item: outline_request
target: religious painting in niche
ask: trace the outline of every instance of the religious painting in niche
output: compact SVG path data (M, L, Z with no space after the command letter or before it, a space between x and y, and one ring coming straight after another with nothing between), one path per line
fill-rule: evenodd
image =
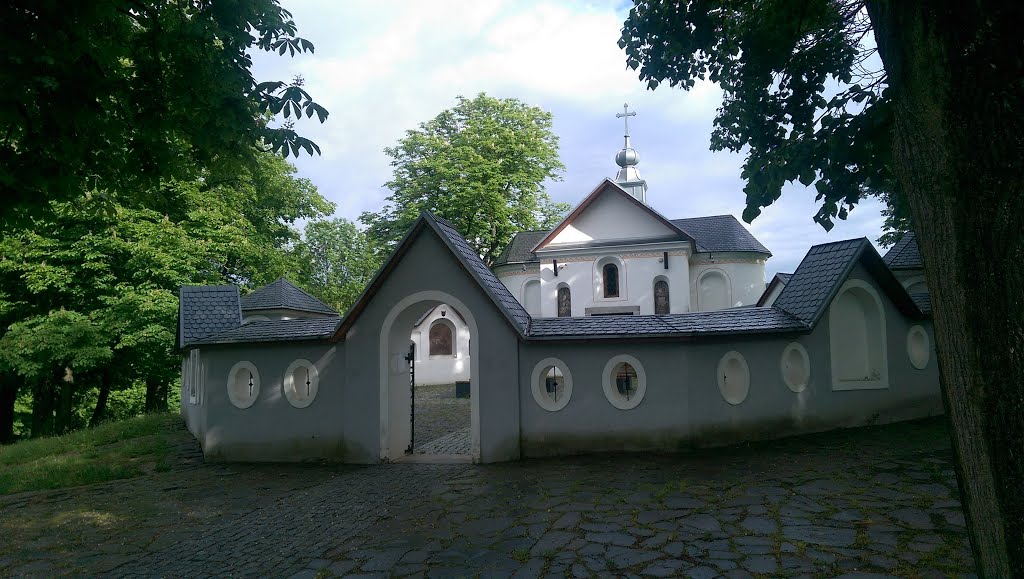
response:
M430 327L429 334L429 355L434 356L449 356L453 355L453 337L451 329L446 323L439 322Z
M627 400L636 394L639 386L637 373L633 366L625 362L621 362L614 367L612 371L612 375L616 388L617 392Z
M666 314L670 313L669 289L667 281L659 280L654 284L654 314Z
M619 274L617 266L609 263L604 265L602 269L603 277L604 297L608 298L613 297L619 297Z
M545 384L545 394L554 402L558 402L564 394L564 389L565 381L561 370L557 367L552 365L546 368L543 373Z
M571 295L568 287L559 287L557 294L558 317L571 317Z

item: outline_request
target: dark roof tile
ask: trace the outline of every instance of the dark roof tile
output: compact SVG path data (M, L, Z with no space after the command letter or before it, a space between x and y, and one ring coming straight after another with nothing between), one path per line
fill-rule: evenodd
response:
M224 286L182 286L179 290L179 325L178 346L188 346L206 337L225 330L237 327L241 324L241 314L238 287L231 285Z
M696 252L756 252L771 255L770 251L765 247L732 215L710 216L671 220L672 223L692 237L696 242Z
M569 339L576 338L597 339L601 338L608 339L620 338L624 335L642 337L676 337L793 332L807 330L808 326L792 315L778 308L736 308L709 312L697 312L663 315L570 317L556 318L534 318L530 327L530 337L542 339Z
M282 277L269 284L261 287L247 294L241 298L241 307L243 311L281 309L318 313L338 315L338 312L307 292L296 286L283 277Z
M300 341L326 339L333 334L340 321L337 317L325 317L323 318L306 318L252 322L211 335L197 341L195 345Z
M890 269L918 269L923 268L923 262L917 242L915 234L911 232L904 235L885 255L883 259Z

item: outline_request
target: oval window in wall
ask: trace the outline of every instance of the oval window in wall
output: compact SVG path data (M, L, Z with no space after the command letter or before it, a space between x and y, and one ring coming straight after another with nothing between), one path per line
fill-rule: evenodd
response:
M780 363L782 376L783 380L789 389L796 393L804 391L808 384L810 376L809 357L804 347L795 341L786 346L783 352Z
M309 406L315 398L318 391L319 376L316 367L309 361L302 358L293 362L286 370L283 385L284 393L290 404L297 408L304 408Z
M573 385L571 373L565 363L556 358L547 358L540 361L535 367L532 374L532 389L535 400L543 409L553 412L560 410L566 406L571 398Z
M233 366L229 372L227 391L230 402L238 408L245 409L253 405L258 396L260 384L259 374L255 366L247 361L240 361Z
M745 400L749 392L750 378L749 368L743 356L739 352L729 351L721 359L717 368L717 380L719 388L724 399L731 404L738 405Z
M930 341L927 333L921 325L915 325L908 331L907 343L908 355L913 366L917 369L924 369L928 364L930 357Z
M609 402L618 409L627 410L634 408L642 401L646 391L646 374L641 364L635 357L627 355L618 355L609 360L604 369L603 384L605 395Z

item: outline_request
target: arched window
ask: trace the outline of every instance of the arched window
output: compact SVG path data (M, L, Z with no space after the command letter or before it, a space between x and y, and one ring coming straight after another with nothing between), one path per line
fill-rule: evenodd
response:
M563 286L558 288L557 295L557 313L558 317L571 317L571 294L568 286Z
M654 285L654 314L670 314L670 308L669 287L667 281L663 280L657 280Z
M619 297L619 271L617 266L611 263L607 263L602 268L604 298Z
M833 390L888 388L888 381L885 322L882 303L875 288L864 281L853 279L845 283L830 306L829 316Z
M453 332L450 326L445 322L438 320L431 327L429 331L429 355L434 356L453 356Z

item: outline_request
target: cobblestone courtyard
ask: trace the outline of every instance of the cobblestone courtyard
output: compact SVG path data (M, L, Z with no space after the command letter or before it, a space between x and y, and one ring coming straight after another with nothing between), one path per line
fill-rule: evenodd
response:
M170 472L88 487L0 497L0 575L105 574L117 575L410 576L686 576L690 577L829 576L866 572L913 577L956 576L972 569L946 438L940 422L933 420L671 456L615 456L557 459L488 466L401 464L361 465L203 465L186 433L177 431L178 460Z
M471 411L469 398L455 398L455 384L443 385L417 385L415 393L415 453L420 454L470 454L470 441Z

